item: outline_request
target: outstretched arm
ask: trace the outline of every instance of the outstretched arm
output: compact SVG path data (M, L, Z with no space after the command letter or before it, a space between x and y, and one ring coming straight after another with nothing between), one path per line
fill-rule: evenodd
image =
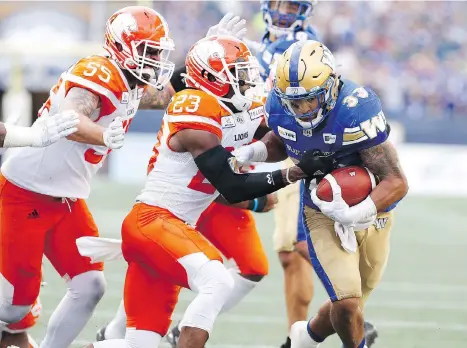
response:
M24 127L9 123L4 123L0 122L0 148L21 147L25 147L29 146L34 147L44 147L50 145L58 140L71 134L77 131L77 124L80 122L77 114L73 112L65 112L47 117L41 117L30 127Z
M202 173L210 182L224 197L230 203L235 203L260 197L275 191L301 179L307 177L299 167L293 167L288 170L277 170L272 172L239 174L234 172L235 164L235 157L228 151L221 146L219 139L215 134L206 131L190 129L184 129L175 134L170 141L170 147L176 151L187 151L191 153L195 160L195 162Z
M260 140L249 145L243 146L233 152L233 155L236 157L239 167L255 162L279 162L288 158L284 144L280 138L276 136L272 130L264 135Z
M396 149L389 141L385 142L373 147L360 151L360 155L364 166L368 168L372 173L378 177L379 183L372 192L370 196L374 203L378 212L383 211L396 202L402 199L406 194L408 190L408 184L404 173L400 165Z

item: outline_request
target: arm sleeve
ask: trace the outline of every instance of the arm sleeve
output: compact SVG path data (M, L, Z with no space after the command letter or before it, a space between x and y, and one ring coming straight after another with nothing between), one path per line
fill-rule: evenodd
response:
M195 162L201 172L209 181L224 197L231 204L260 197L276 191L286 186L282 178L282 173L280 169L272 172L238 174L233 172L231 164L234 158L226 149L219 145L203 153L195 158Z

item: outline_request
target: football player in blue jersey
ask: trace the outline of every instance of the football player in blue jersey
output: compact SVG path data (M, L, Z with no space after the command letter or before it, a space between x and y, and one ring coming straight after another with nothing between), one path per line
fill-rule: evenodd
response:
M368 296L381 280L389 255L389 240L394 206L406 195L408 188L407 180L399 163L397 153L388 139L389 129L378 97L372 90L337 76L333 55L322 43L312 40L296 42L278 59L274 90L268 97L266 107L270 131L263 139L237 153L237 160L240 164L266 157L268 162L281 161L287 156L297 163L321 163L321 168L316 171L317 165L307 168L299 164L308 176L319 179L307 180L303 196L302 214L305 224L309 252L312 263L330 298L310 321L298 321L291 326L291 348L305 348L318 347L328 336L337 333L346 348L359 348L368 347L364 334L363 308ZM333 202L322 201L316 197L316 181L336 168L349 165L364 166L377 177L377 185L364 201L350 208L342 198L340 188L331 175L325 176L332 186Z
M302 220L299 216L300 196L300 182L286 187L278 192L278 202L274 210L275 222L275 229L273 237L274 250L278 253L279 260L284 272L284 284L288 323L288 333L293 322L307 319L308 308L313 296L313 284L312 269L308 259L305 233ZM247 40L246 43L257 52L257 58L260 64L262 78L265 82L266 90L270 91L273 87L273 80L275 72L275 62L294 42L308 40L318 40L315 29L307 24L318 1L314 0L308 1L270 1L262 0L261 7L266 30L259 44ZM290 348L290 339L288 335L281 348ZM282 166L290 166L289 161L285 161Z

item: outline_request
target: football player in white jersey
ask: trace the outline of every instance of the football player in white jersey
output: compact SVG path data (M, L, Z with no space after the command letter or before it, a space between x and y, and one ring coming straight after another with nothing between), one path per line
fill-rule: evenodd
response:
M88 348L127 347L136 348L157 347L169 328L172 314L182 287L195 291L198 295L188 307L182 320L178 347L204 348L218 314L236 300L233 290L236 281L223 265L220 252L194 227L200 215L220 194L231 203L252 199L275 191L305 177L304 171L315 164L304 161L293 167L272 172L239 174L236 170L235 160L230 151L250 142L263 118L264 107L257 97L262 94L258 63L244 43L234 37L215 36L202 39L191 48L186 61L187 72L185 77L188 88L175 94L165 114L149 166L146 185L132 210L122 224L122 252L128 264L124 293L124 300L127 317L127 328L125 340L107 340L88 345Z
M98 236L98 230L85 202L90 190L90 181L112 149L118 149L123 145L124 135L137 109L147 85L160 89L168 82L173 71L174 64L168 60L168 53L175 48L169 34L167 24L161 15L147 7L136 6L124 8L116 13L107 21L104 46L109 56L92 56L83 58L62 74L56 86L52 88L49 98L38 114L46 120L56 115L77 113L79 120L76 132L45 148L24 148L11 150L11 155L1 168L0 184L2 192L0 199L0 327L18 322L28 314L38 295L41 282L41 264L44 253L67 283L68 292L50 319L45 339L40 348L68 347L83 328L104 292L105 284L102 263L92 264L78 253L75 241L80 236Z

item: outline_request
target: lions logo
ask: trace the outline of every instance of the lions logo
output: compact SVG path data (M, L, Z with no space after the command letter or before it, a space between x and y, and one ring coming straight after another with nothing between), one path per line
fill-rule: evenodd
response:
M115 36L120 39L123 37L123 34L130 35L134 32L138 30L137 20L130 14L126 13L121 13L112 21L112 25L111 27Z

